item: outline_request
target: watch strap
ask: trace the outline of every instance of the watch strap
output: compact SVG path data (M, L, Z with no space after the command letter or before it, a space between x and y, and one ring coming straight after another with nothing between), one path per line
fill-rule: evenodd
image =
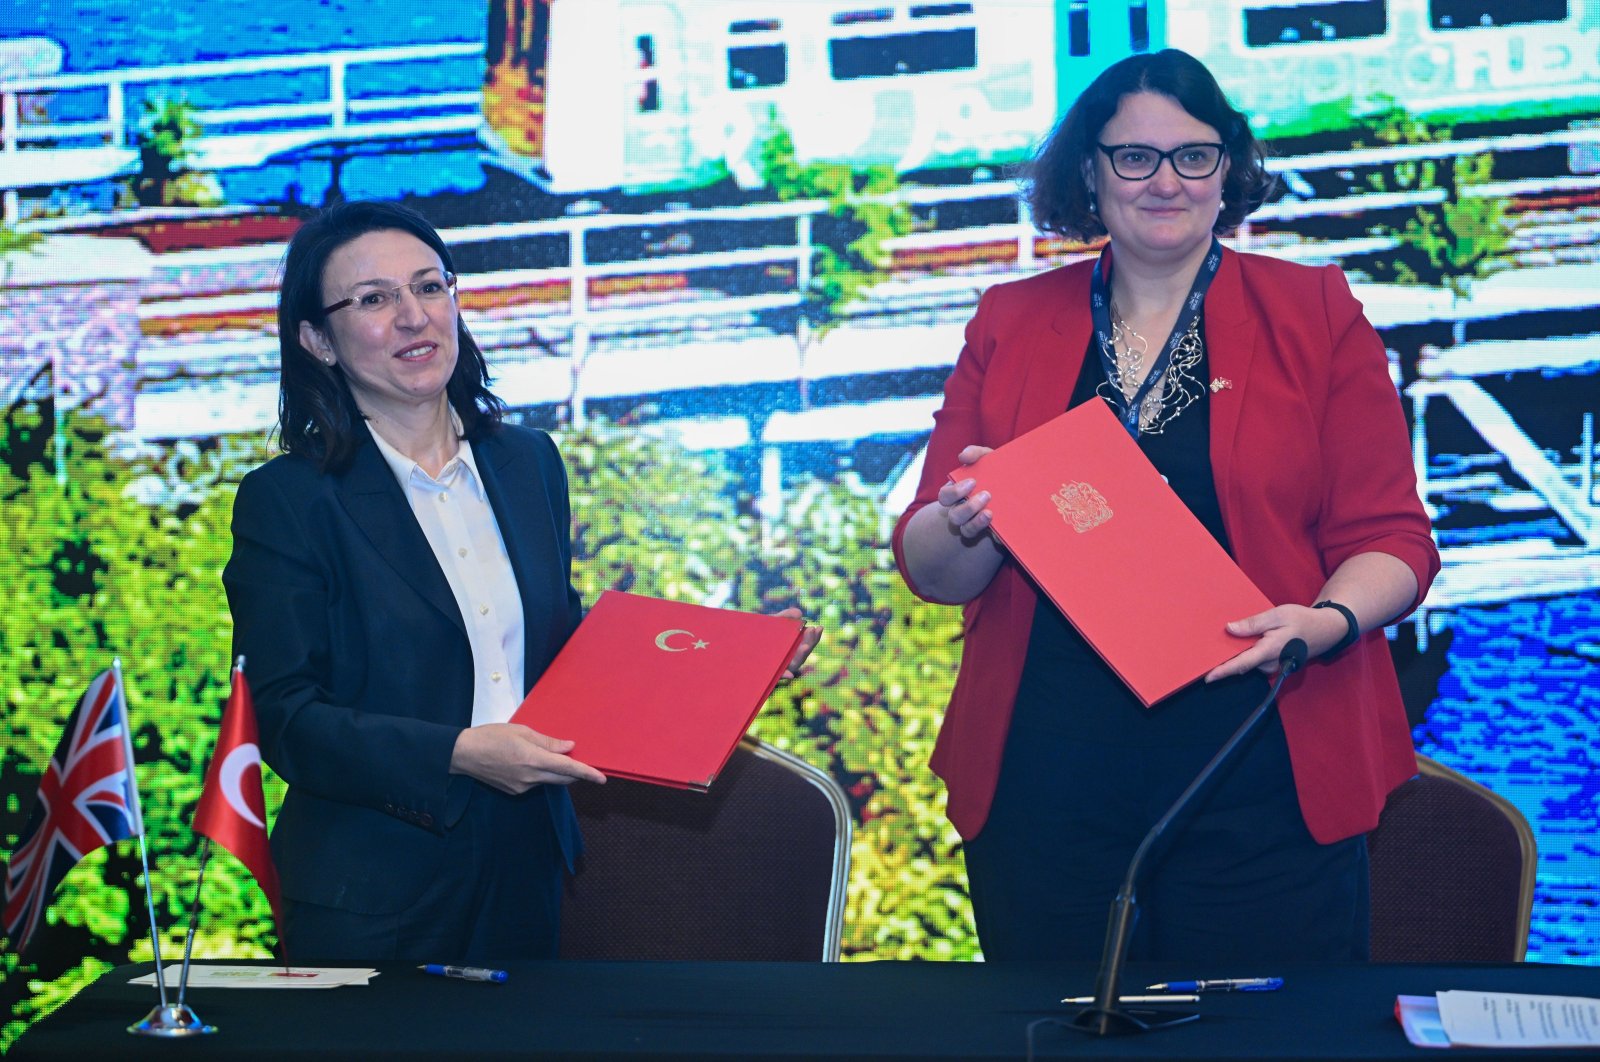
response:
M1361 636L1360 626L1352 610L1343 604L1329 600L1323 600L1314 604L1312 608L1330 608L1338 611L1345 619L1347 626L1346 634L1339 642L1320 655L1319 659L1326 660L1332 659L1353 645Z

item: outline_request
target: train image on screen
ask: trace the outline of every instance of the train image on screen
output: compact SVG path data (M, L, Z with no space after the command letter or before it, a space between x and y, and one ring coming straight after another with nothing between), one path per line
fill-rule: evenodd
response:
M1055 116L1059 95L1055 0L976 0L965 2L840 3L835 0L691 0L491 0L483 132L488 161L559 193L615 188L632 191L705 185L729 178L743 189L762 185L760 146L778 125L791 134L798 159L894 166L898 170L990 167L1023 158ZM1120 33L1102 32L1103 48L1072 57L1085 82L1097 69L1149 43L1143 3L1121 10Z
M1127 54L1172 45L1202 57L1266 138L1284 138L1349 129L1365 116L1398 104L1417 115L1460 121L1558 120L1600 113L1600 0L1095 0L971 0L967 2L892 2L821 0L490 0L482 131L485 161L557 193L690 189L729 180L745 190L762 186L761 145L780 126L792 136L798 160L893 166L899 171L964 168L983 175L1023 158L1094 74Z
M1441 122L1518 122L1600 116L1600 4L1593 0L1321 0L1289 3L1278 0L1166 0L1164 14L1170 43L1196 54L1216 72L1235 104L1252 117L1261 136L1279 138L1339 130L1367 115L1395 105Z

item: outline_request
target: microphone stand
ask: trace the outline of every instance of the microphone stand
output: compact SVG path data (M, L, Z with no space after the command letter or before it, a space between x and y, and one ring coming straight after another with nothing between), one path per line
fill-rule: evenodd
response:
M1178 1012L1120 1008L1119 986L1131 937L1137 921L1136 886L1142 863L1164 831L1210 782L1221 767L1254 732L1271 709L1285 680L1304 664L1308 650L1304 641L1295 637L1285 645L1280 655L1278 675L1264 700L1240 726L1144 837L1132 858L1112 907L1093 1002L1075 1015L1069 1026L1098 1037L1150 1031L1198 1019L1198 1012Z

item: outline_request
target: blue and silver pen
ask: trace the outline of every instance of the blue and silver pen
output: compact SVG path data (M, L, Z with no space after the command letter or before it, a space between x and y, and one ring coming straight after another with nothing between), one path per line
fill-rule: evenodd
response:
M1263 977L1261 978L1235 978L1204 980L1174 981L1147 986L1147 991L1202 992L1235 991L1273 991L1283 987L1283 979L1279 977Z
M507 981L508 975L506 971L485 968L435 964L428 964L417 967L427 974L432 975L480 982L503 983Z

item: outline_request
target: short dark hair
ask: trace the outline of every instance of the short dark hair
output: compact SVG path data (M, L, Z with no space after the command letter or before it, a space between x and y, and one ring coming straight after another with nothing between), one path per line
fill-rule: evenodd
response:
M1219 235L1230 231L1266 200L1275 180L1266 170L1266 148L1254 135L1244 114L1233 107L1209 70L1195 57L1176 49L1132 55L1105 69L1083 92L1049 134L1023 172L1025 198L1038 228L1070 238L1095 239L1107 232L1091 207L1091 194L1085 179L1084 162L1096 158L1098 138L1126 95L1151 91L1173 99L1190 115L1218 130L1230 164L1222 186L1222 206L1214 229Z
M279 444L285 452L308 457L323 471L340 472L347 468L364 439L361 428L362 415L341 369L326 366L299 343L300 324L305 321L321 332L327 325L322 284L327 261L338 249L367 233L392 230L408 233L430 247L439 257L446 272L454 272L451 254L434 227L415 210L394 202L351 201L331 206L305 223L291 239L284 261L278 308L280 360ZM458 359L445 392L469 439L498 429L504 415L504 403L489 390L490 377L484 356L458 313Z

